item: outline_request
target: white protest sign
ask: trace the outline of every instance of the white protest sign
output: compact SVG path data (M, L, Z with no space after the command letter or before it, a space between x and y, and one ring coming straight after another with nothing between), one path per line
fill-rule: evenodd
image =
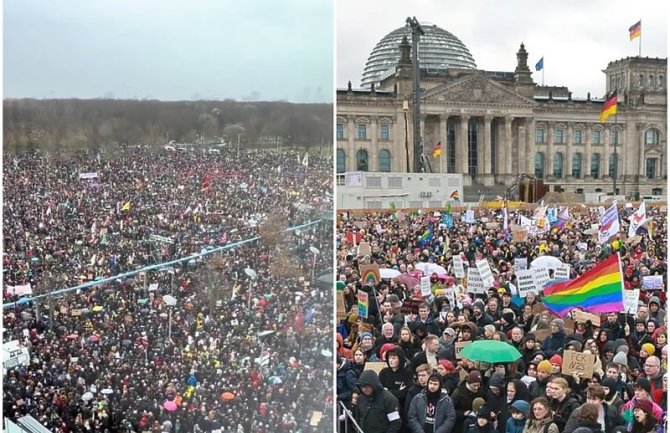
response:
M421 278L421 280L420 284L422 296L429 296L432 294L431 289L430 276L425 276Z
M483 283L487 287L492 286L495 280L492 274L490 266L487 259L484 259L476 261L476 266Z
M448 288L444 290L444 294L447 299L448 299L449 303L452 307L455 305L455 301L456 297L455 296L455 292L454 288Z
M460 255L456 255L454 256L453 257L453 267L454 275L458 278L465 278L465 272L462 259Z
M570 278L570 274L571 266L570 264L565 264L565 263L560 265L555 269L554 278L557 279L568 279Z
M640 289L634 289L632 290L623 290L624 310L621 312L632 314L636 314L637 312L640 293Z
M541 291L546 284L550 281L549 272L546 268L534 268L534 277L537 290Z
M474 224L476 222L475 219L474 210L468 209L465 214L465 217L463 221L466 223Z
M151 293L151 291L156 291L158 288L159 284L157 283L153 283L151 284L150 284L148 289Z
M467 280L468 284L467 283L468 292L473 293L486 293L485 286L477 269L478 268L468 268L467 276Z
M97 172L87 172L85 173L80 173L79 176L80 179L91 179L99 177Z
M663 290L664 288L663 277L660 275L654 275L650 276L643 276L643 288L647 290Z
M528 269L527 268L527 257L519 258L518 257L514 259L514 267L515 271L524 270Z
M588 244L584 242L578 242L576 245L578 249L579 250L586 251L588 248Z
M529 292L534 291L532 292L539 293L535 281L535 269L530 269L528 270L520 270L516 272L517 280L517 286L520 297L525 298Z

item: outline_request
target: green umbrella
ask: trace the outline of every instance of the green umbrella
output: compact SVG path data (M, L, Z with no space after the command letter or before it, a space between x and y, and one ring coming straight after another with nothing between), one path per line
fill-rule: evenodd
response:
M518 359L522 356L518 350L509 344L498 340L479 340L471 343L464 347L461 351L461 355L469 360L476 361L482 361L492 363L501 363L512 362Z

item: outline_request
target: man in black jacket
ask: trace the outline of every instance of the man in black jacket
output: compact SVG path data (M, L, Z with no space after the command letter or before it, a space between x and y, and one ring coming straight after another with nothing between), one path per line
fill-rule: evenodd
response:
M407 393L413 382L413 376L406 364L407 362L405 354L401 347L396 346L385 353L385 359L387 366L380 371L378 376L381 384L384 388L392 393L398 401L400 408L404 408Z
M615 408L610 406L604 402L605 396L605 392L603 387L599 385L590 385L587 391L587 396L586 403L591 403L600 408L598 420L601 426L601 430L605 432L610 432L614 431L614 428L625 424L624 419L620 416ZM572 433L575 428L576 428L580 411L583 406L582 405L571 413L565 426L563 433Z
M354 408L354 417L364 433L396 433L400 430L401 424L398 402L392 393L383 388L376 373L371 370L364 370L358 380L358 385L361 391Z

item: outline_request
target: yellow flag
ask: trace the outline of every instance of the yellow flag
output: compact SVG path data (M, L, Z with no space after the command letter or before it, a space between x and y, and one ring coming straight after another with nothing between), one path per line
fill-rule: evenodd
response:
M132 202L128 201L122 206L121 210L123 211L127 211L130 210L131 203Z

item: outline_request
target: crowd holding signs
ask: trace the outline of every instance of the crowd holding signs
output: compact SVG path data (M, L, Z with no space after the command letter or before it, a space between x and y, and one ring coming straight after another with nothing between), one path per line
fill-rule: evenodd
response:
M52 432L264 432L308 432L332 426L332 297L328 290L318 289L313 278L332 268L332 221L325 221L279 235L262 232L266 220L280 221L275 231L318 220L323 213L332 211L331 160L313 158L305 165L295 153L269 154L223 150L218 156L163 152L133 148L96 158L82 153L70 156L30 153L4 158L3 350L3 416L14 421L29 415ZM127 277L117 277L151 265L185 258L217 247L224 251ZM51 297L52 290L78 286L88 281L94 286ZM259 241L232 245L261 235Z
M667 224L665 207L646 208L643 204L592 208L581 205L560 208L541 205L531 209L461 209L454 212L448 204L443 211L339 211L337 224L338 302L338 335L337 386L341 423L352 430L354 423L366 433L382 432L507 433L567 433L627 431L643 433L665 429L667 404L667 331L665 314L667 275ZM370 280L362 279L362 267L390 277Z

